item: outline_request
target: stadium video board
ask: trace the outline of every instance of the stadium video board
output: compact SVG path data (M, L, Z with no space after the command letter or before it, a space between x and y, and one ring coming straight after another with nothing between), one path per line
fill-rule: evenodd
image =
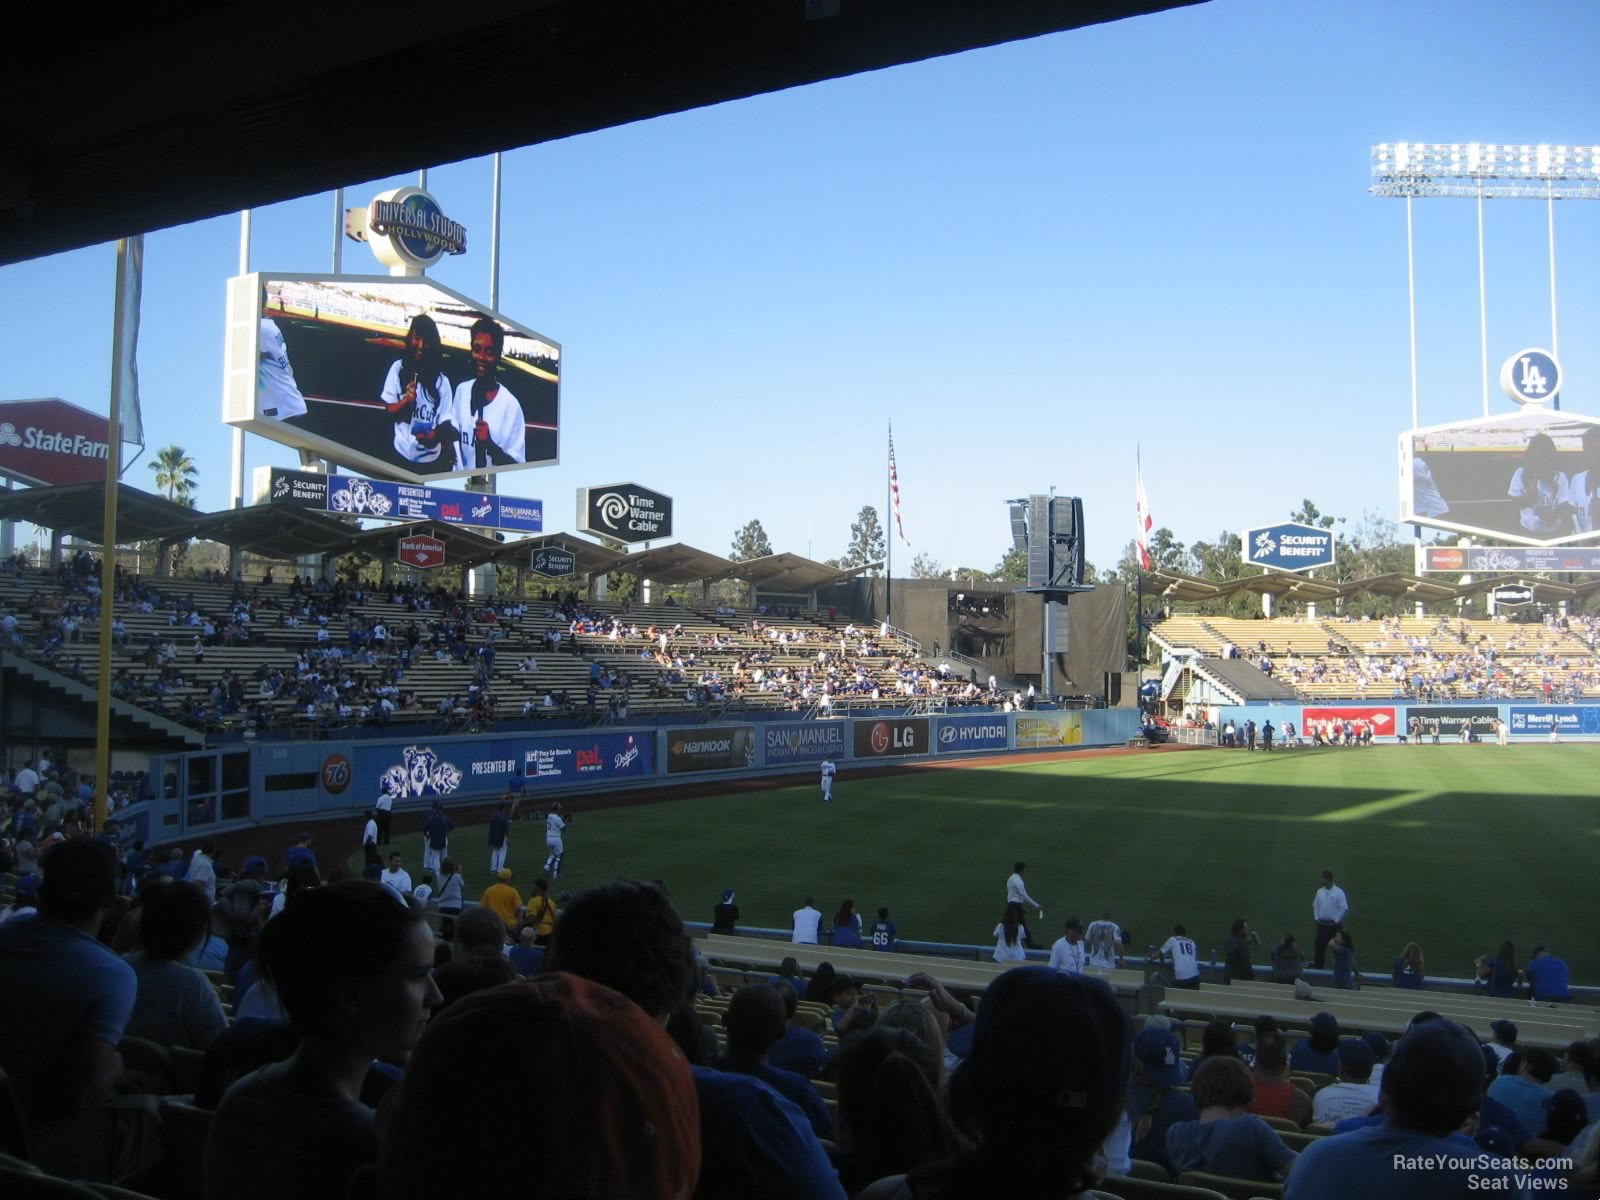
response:
M558 463L561 345L426 278L254 274L229 280L223 421L378 477L416 483Z
M1542 408L1408 431L1399 437L1402 521L1531 546L1553 546L1594 538L1600 513L1600 419Z

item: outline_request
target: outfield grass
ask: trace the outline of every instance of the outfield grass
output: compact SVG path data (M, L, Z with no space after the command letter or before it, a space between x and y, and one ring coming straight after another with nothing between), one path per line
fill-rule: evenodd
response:
M1313 934L1311 902L1320 869L1331 868L1348 894L1359 969L1385 977L1405 941L1420 942L1430 975L1468 976L1475 958L1511 938L1523 962L1540 942L1567 959L1577 980L1600 983L1600 946L1590 923L1600 834L1600 746L1531 744L1310 750L1272 754L1212 751L1038 760L1014 758L978 767L928 769L855 780L842 770L831 807L822 806L814 783L587 812L579 799L559 889L574 890L616 876L665 880L687 919L707 921L723 887L734 887L745 925L784 927L807 894L828 914L848 895L870 920L878 904L889 905L903 938L987 943L1004 906L1004 881L1015 859L1028 861L1027 884L1047 912L1034 940L1048 946L1069 914L1089 920L1108 902L1141 950L1182 921L1205 954L1224 943L1232 917L1244 915L1261 934L1258 963L1286 929L1296 931L1309 958ZM469 897L487 885L487 851L483 825L456 829L450 849L466 871ZM524 893L544 861L543 826L519 822L513 829L510 863ZM420 834L396 840L414 877L420 860Z

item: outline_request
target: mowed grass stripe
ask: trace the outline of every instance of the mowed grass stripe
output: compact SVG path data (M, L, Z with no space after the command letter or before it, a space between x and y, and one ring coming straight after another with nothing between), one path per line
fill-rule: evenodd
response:
M1318 870L1328 866L1348 893L1360 969L1383 977L1406 940L1421 943L1432 975L1468 975L1477 956L1512 938L1524 961L1535 943L1547 943L1571 962L1576 978L1600 982L1600 949L1588 921L1595 854L1600 848L1600 745L1404 746L1264 753L1222 751L996 762L864 779L841 772L833 806L822 806L813 781L782 789L704 796L589 812L581 799L563 801L578 813L568 836L567 872L554 888L572 890L616 876L665 880L687 918L707 921L723 887L736 888L745 924L782 927L807 894L828 914L848 895L866 916L887 904L905 938L987 943L1003 908L1003 883L1014 859L1028 861L1027 883L1048 914L1033 937L1048 946L1071 914L1088 920L1109 902L1142 950L1182 922L1206 954L1224 943L1231 918L1244 915L1261 934L1258 963L1286 929L1295 931L1309 954L1313 932L1310 909ZM524 893L544 860L543 824L517 823L509 859ZM465 866L471 896L486 886L488 849L482 825L456 830L451 851ZM401 818L401 849L414 876L422 853L414 819Z

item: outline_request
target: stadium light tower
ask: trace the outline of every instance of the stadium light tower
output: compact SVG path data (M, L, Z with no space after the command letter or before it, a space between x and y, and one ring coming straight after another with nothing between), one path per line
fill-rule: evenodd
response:
M1412 201L1417 198L1452 197L1477 200L1482 390L1484 416L1489 415L1489 383L1484 251L1483 200L1488 199L1546 199L1553 354L1559 354L1556 287L1554 201L1558 199L1600 199L1600 145L1397 142L1372 147L1371 194L1382 197L1402 197L1406 200L1410 321L1412 428L1418 427L1414 246Z

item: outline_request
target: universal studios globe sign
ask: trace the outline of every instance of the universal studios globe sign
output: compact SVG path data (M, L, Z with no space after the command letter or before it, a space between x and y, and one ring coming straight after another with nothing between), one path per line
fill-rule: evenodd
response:
M391 274L414 274L434 266L447 254L460 254L466 251L466 230L462 225L448 218L432 195L418 187L404 186L377 195L366 209L350 209L346 215L346 233L355 240L367 242L380 262L389 267Z

